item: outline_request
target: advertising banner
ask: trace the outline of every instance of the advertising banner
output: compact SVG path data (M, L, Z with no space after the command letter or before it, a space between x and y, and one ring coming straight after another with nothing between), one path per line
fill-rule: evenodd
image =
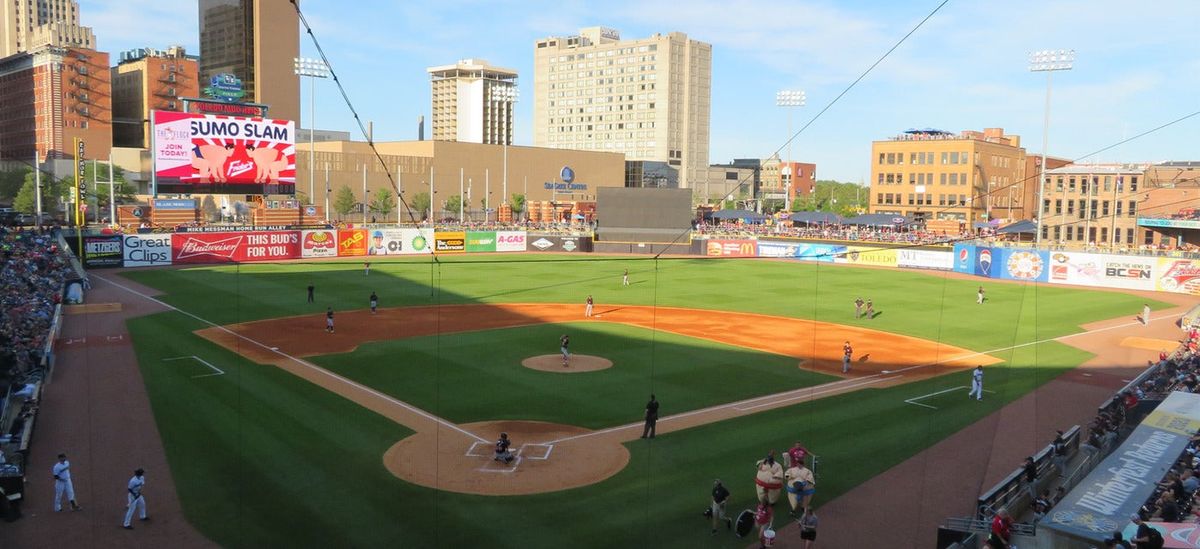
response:
M1142 290L1154 290L1153 272L1157 267L1158 259L1133 256L1124 256L1068 252L1051 252L1049 258L1049 282L1054 283Z
M466 251L466 233L461 231L451 232L441 232L439 231L434 233L434 253L462 253Z
M788 258L792 258L796 257L797 247L798 244L794 242L784 242L760 240L757 247L759 257Z
M389 228L385 229L373 229L367 230L369 237L369 243L367 249L367 255L412 255L429 254L434 233L432 229L426 229L406 228L402 229Z
M895 249L883 249L875 247L857 246L848 246L845 254L838 255L834 258L835 262L849 264L894 267L898 266L898 259Z
M305 230L301 231L301 257L306 258L338 257L338 241L336 231L331 229L323 229L321 230Z
M706 241L705 255L710 256L733 257L757 257L757 241L740 239L736 240L710 239Z
M972 273L978 276L982 276L992 278L995 266L999 257L993 258L993 250L990 248L980 247L976 247L974 251L975 262Z
M1100 542L1128 523L1130 517L1154 492L1157 486L1186 447L1191 437L1200 426L1200 395L1174 391L1133 431L1125 442L1106 458L1055 506L1039 524L1039 529L1044 527L1095 542Z
M158 193L215 193L293 194L295 185L295 126L293 121L153 110L153 161Z
M1000 261L992 264L990 277L1033 282L1046 282L1048 278L1048 252L1044 251L1016 249L1008 249L999 248L989 250Z
M527 240L526 233L521 231L498 231L496 234L496 251L501 252L523 252L527 250Z
M154 234L152 235L127 235L123 237L123 267L159 266L172 264L172 234Z
M367 231L362 229L346 229L337 231L338 253L338 257L359 256L363 256L367 255Z
M550 235L539 235L533 234L526 237L530 240L528 251L535 252L588 252L592 251L592 242L591 237L574 237Z
M174 263L208 263L262 261L296 259L301 257L300 231L280 231L275 232L203 233L172 234L172 256Z
M84 237L83 241L84 245L84 264L85 268L102 267L120 267L123 259L122 248L122 238L118 235L113 236L102 236Z
M822 262L834 262L837 258L846 254L848 250L845 245L815 244L804 243L799 245L795 256L797 259Z
M953 249L954 262L953 265L953 271L968 274L975 274L974 267L976 250L974 245L961 243L955 243Z
M493 252L497 251L497 233L488 231L479 232L475 231L468 231L466 234L466 252Z
M152 201L152 205L155 210L183 210L185 211L197 209L197 204L195 200L189 199L156 199Z
M1156 290L1200 296L1200 260L1159 258L1155 276Z
M901 267L910 268L945 270L953 270L955 263L955 256L953 252L949 250L943 251L908 249L896 249L897 259L897 265Z

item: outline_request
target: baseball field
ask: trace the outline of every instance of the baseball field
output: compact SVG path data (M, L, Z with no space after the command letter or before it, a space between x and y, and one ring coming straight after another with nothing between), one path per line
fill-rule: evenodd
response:
M1091 357L1055 338L1079 332L1081 324L1139 313L1144 298L1121 293L1019 284L987 283L987 303L975 304L978 281L954 275L767 260L736 260L479 256L373 262L368 276L359 262L283 263L124 271L120 276L150 288L174 310L130 320L130 333L186 517L205 535L223 546L560 546L565 540L582 547L671 546L732 547L746 544L727 535L712 537L702 515L715 477L732 491L731 514L753 505L753 462L800 439L817 457L818 506L983 417ZM652 392L662 404L656 439L641 440L643 407ZM508 466L489 459L499 432L509 432L520 459ZM969 368L985 364L985 399L968 401ZM555 363L562 334L571 336L572 366ZM856 297L874 301L875 318L855 318ZM842 342L855 346L851 373L841 373ZM326 307L335 310L336 331L325 332ZM596 299L593 318L583 317L586 296ZM367 308L372 291L380 298L377 314ZM306 301L307 285L316 287L313 303Z

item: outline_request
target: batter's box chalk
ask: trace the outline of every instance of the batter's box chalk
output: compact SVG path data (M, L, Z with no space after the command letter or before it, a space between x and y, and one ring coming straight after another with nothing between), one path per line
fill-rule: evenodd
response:
M519 466L522 460L521 456L516 456L513 462L507 464L493 460L490 461L482 467L478 468L476 471L488 473L500 473L505 474L515 472Z
M490 457L486 449L491 445L484 442L474 441L464 455L468 457ZM482 446L485 448L484 453L476 453L476 449L480 446Z
M532 460L548 460L553 449L553 444L532 443L532 444L523 444L519 451L520 456Z

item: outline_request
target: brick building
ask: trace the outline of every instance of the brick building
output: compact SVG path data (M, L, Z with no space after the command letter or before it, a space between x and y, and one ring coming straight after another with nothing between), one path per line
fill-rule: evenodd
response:
M108 53L85 49L47 46L32 52L21 53L0 59L0 160L31 161L35 152L41 160L73 158L72 141L77 137L85 141L87 158L107 158L112 145L112 128L111 91Z

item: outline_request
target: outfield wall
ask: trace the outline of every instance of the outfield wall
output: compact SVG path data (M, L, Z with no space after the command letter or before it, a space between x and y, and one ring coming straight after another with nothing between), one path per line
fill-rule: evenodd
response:
M971 243L957 243L954 247L953 271L987 278L1096 287L1177 293L1200 296L1200 260L1150 256L1039 250L1033 249L983 246Z

